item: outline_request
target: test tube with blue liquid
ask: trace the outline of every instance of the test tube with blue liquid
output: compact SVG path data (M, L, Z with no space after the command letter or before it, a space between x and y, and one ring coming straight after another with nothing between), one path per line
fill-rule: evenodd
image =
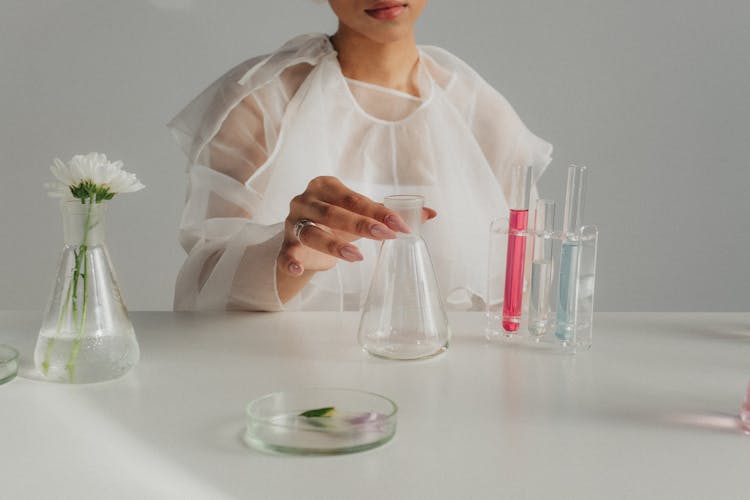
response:
M563 226L563 239L560 252L558 301L556 315L556 338L564 344L569 345L575 341L575 335L577 324L577 318L580 254L581 243L579 230L582 226L587 170L586 166L570 166L568 171Z
M531 276L531 286L529 306L529 319L528 328L530 333L537 338L545 335L553 322L551 302L551 297L553 277L552 238L554 230L555 204L554 200L541 199L537 201L535 212L532 267Z

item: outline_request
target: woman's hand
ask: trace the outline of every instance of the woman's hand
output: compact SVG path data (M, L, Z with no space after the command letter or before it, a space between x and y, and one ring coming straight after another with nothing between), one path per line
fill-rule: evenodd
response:
M289 287L289 279L301 277L332 268L338 259L355 262L363 258L357 247L351 243L361 237L377 240L396 239L396 232L409 232L409 228L398 214L386 208L381 204L351 190L335 177L321 176L312 180L305 191L291 200L289 213L285 221L284 240L277 261L277 274L280 298L286 303L308 280L296 281L298 286ZM436 211L424 208L423 221L435 217ZM299 221L310 221L314 224L303 223Z

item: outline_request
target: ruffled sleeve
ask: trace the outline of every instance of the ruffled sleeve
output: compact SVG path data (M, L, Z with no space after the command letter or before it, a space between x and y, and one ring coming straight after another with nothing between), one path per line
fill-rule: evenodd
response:
M434 78L450 98L452 103L470 128L487 161L504 190L507 190L507 180L511 178L509 170L517 165L531 166L535 184L552 160L552 145L529 130L508 100L467 64L456 56L438 47L427 46L422 48L424 54L430 56L425 61Z
M174 306L176 310L209 310L238 308L249 310L280 310L282 306L276 290L275 269L276 258L283 239L283 224L261 225L254 219L262 196L245 187L245 181L267 160L269 148L267 127L274 127L261 113L255 96L251 94L235 107L225 120L217 133L193 162L189 170L189 188L180 229L180 242L188 254L176 281Z
M248 181L268 160L277 145L283 116L290 99L318 57L320 43L309 36L292 42L273 55L250 60L234 68L206 89L167 125L188 158L189 186L180 227L180 241L187 255L176 280L174 310L211 310L234 309L272 311L283 309L276 286L276 259L283 240L284 221L258 221L264 194L248 187Z
M477 84L476 101L471 121L473 131L490 165L505 191L508 187L505 181L511 178L510 169L520 165L532 167L533 183L537 182L552 159L553 146L530 131L507 99L481 79ZM506 191L506 197L510 200L510 193Z

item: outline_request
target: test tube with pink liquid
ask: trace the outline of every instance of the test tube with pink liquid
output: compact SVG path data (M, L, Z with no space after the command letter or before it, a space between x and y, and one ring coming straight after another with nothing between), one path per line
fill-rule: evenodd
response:
M531 167L524 166L515 168L512 173L509 205L510 209L506 258L505 284L504 291L502 327L507 332L515 332L519 329L522 310L526 253L526 247L528 232L529 201L531 190L532 174Z

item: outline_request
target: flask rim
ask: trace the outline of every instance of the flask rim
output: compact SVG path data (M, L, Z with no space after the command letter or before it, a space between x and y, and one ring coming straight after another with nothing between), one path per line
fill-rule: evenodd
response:
M72 214L86 214L91 209L98 211L106 211L107 203L103 201L92 203L94 204L88 202L82 203L80 199L75 199L71 200L61 200L60 205L61 209Z
M422 208L424 205L424 197L420 195L408 194L399 194L395 195L389 195L384 198L384 203L387 208L395 209L399 209Z

